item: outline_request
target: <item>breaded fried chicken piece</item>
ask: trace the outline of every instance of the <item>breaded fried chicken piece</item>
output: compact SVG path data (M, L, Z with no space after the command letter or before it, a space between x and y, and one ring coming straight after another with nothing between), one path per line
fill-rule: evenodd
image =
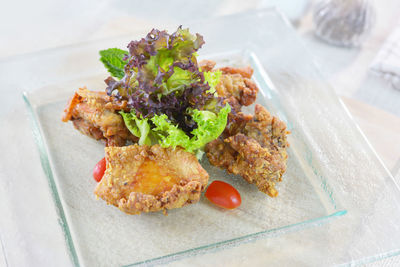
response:
M107 146L121 146L125 145L127 140L130 140L136 142L137 138L130 133L126 127L121 116L117 112L125 107L127 102L119 102L110 97L104 92L98 92L90 91L85 88L80 88L70 100L66 108L65 108L62 120L65 122L71 120L76 128L82 133L97 140L104 140Z
M216 64L217 63L211 60L203 60L199 62L199 66L201 70L205 72L212 71L212 70Z
M240 113L232 116L235 118L227 128L221 137L207 144L206 148L207 156L211 164L226 169L231 173L240 175L247 181L256 185L258 189L272 197L276 197L278 193L274 185L282 180L282 176L286 169L287 152L285 148L289 146L286 136L288 132L284 123L277 118L272 116L265 108L257 104L255 107L255 113L254 117Z
M250 79L253 74L253 70L250 66L239 68L231 67L227 66L227 67L220 68L223 74L238 74L245 78L249 78Z
M220 78L220 82L217 84L216 89L218 96L228 99L231 97L234 97L240 105L248 106L252 104L256 99L258 91L258 87L256 85L251 79L253 73L253 69L249 66L241 68L225 67L219 69L222 73ZM204 71L212 71L215 65L215 62L210 60L202 60L199 64L200 68Z
M252 104L256 99L258 91L258 88L254 82L250 78L245 78L239 74L223 74L220 78L220 82L217 84L216 89L218 96L226 98L233 96L238 100L241 105L247 106Z
M184 206L188 204L196 203L199 199L201 194L208 182L209 175L202 167L194 155L179 148L174 149L170 148L163 148L159 145L147 146L132 145L123 147L105 147L106 159L106 171L101 181L97 186L95 190L95 194L110 204L114 205L124 212L130 214L139 214L142 212L164 211Z

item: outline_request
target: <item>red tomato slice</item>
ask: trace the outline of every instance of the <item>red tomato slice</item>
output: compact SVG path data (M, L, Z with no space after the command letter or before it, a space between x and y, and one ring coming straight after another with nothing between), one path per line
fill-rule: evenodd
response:
M95 166L93 171L93 175L94 179L98 182L100 182L103 176L106 169L106 162L105 158L102 158Z
M209 186L206 191L205 196L214 204L220 207L228 209L232 209L236 208L241 205L241 197L239 193L234 187L229 184L222 181L213 181Z

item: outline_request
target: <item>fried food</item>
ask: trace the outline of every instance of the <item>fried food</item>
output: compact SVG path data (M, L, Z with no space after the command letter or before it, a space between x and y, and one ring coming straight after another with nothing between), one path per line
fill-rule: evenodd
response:
M190 204L195 203L199 200L201 193L205 188L208 182L208 174L202 167L194 155L179 148L163 148L159 145L147 146L132 145L123 147L105 147L107 167L104 175L101 181L97 186L95 190L95 194L110 204L114 205L124 212L130 214L139 214L142 212L152 212L177 208Z
M240 175L247 181L256 185L258 189L272 197L276 197L279 193L275 188L276 183L282 181L282 176L286 169L287 154L286 149L288 147L287 136L288 132L285 123L274 117L263 107L257 104L255 107L255 116L245 115L241 112L232 116L229 124L221 137L207 144L206 148L207 156L211 164L225 169L231 173Z
M217 92L220 97L228 98L232 96L237 99L240 104L246 106L250 105L255 102L258 92L258 88L254 82L250 79L245 77L238 73L233 74L225 74L221 75L220 80L216 87Z
M228 117L227 125L222 135L217 139L207 144L206 148L207 156L211 164L225 169L231 173L240 175L247 181L256 185L260 190L272 197L276 197L279 193L275 188L276 183L282 181L282 176L286 169L287 154L286 149L288 145L286 137L287 133L285 124L277 118L272 116L266 109L259 105L255 105L255 115L248 115L241 112L241 107L250 105L254 103L257 97L258 89L255 83L250 79L254 70L250 67L238 68L228 67L224 67L219 69L222 73L220 81L216 87L218 95L226 99L223 101L231 106L231 112ZM215 65L215 62L207 60L200 62L200 66L207 71L212 71Z
M253 74L253 70L250 66L239 68L231 67L227 66L227 67L220 68L223 74L238 74L245 78L249 78L250 79Z
M199 62L199 66L201 70L206 72L211 71L215 66L216 64L217 63L211 60L203 60Z
M222 73L220 80L216 87L217 92L219 96L228 99L234 97L240 105L248 106L255 102L257 96L258 90L258 86L250 79L253 73L253 69L249 66L241 68L225 67L219 69ZM204 71L212 71L216 64L214 61L208 60L202 60L199 64L200 68Z
M125 145L127 140L130 140L136 142L137 138L130 133L126 127L121 116L116 111L126 108L126 102L119 102L110 97L104 92L98 92L90 91L85 88L80 88L69 101L66 108L65 108L62 120L65 122L71 120L76 128L82 133L97 140L104 140L107 146L121 146Z

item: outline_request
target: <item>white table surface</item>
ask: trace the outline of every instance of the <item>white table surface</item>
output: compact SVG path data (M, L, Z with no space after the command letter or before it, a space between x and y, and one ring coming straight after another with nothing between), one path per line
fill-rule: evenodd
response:
M34 1L21 0L4 3L0 13L0 60L9 60L14 56L49 48L103 38L130 32L133 27L148 27L149 23L156 24L169 23L184 24L187 20L228 14L250 9L263 7L274 1L191 1L184 4L180 1L155 1L151 2L141 1L104 0L96 1L51 1L42 0ZM3 153L0 166L0 266L70 266L70 261L64 247L64 239L56 219L56 214L27 118L27 113L21 97L22 90L13 88L19 81L9 81L9 85L0 87L3 95L0 99L0 148ZM370 36L361 49L346 49L329 46L316 40L312 34L312 21L309 13L300 19L297 24L298 32L303 36L307 45L319 59L321 69L343 100L388 168L398 177L400 164L400 92L393 89L384 81L368 73L368 67L385 39L399 20L400 6L397 0L383 0L375 3L377 22ZM400 261L398 257L373 264L376 265L399 266ZM164 6L156 10L157 6Z

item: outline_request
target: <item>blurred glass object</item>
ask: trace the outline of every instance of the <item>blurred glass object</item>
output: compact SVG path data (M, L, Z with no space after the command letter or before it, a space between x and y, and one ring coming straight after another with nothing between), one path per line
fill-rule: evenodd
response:
M351 47L360 46L367 36L370 31L374 21L374 11L369 0L325 0L317 3L313 15L316 36L325 41L331 44L347 47Z

